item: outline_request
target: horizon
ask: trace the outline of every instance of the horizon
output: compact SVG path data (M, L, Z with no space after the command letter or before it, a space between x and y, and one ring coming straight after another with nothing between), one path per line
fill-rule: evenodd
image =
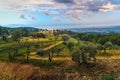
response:
M118 0L85 0L87 1L82 0L78 1L79 0L65 0L67 1L61 0L31 0L27 1L21 0L11 0L13 1L5 0L0 0L1 1L0 6L0 25L8 27L16 27L20 26L23 27L20 25L26 26L39 28L52 29L71 28L88 28L93 27L97 28L113 26L120 25L119 20L120 22L120 1Z
M19 27L18 24L11 24L13 25L17 25L17 26L4 26L0 25L0 26L8 28L20 28L24 27L22 28L26 27L24 28L29 27L33 28L42 29L53 30L56 29L54 30L60 29L60 30L64 29L62 30L73 29L93 29L106 28L118 28L119 27L120 29L120 25L108 26L99 26L101 27L96 26L92 27L94 26L84 27L74 27L76 26L72 27L66 27L62 28L64 27L56 28L58 27L54 28L52 26L52 28L48 28L48 26L51 27L48 25L47 27L46 25L46 29L44 26L37 27L31 26L20 26L19 24ZM67 25L66 24L66 26L67 26ZM54 25L54 27L55 27L55 26Z

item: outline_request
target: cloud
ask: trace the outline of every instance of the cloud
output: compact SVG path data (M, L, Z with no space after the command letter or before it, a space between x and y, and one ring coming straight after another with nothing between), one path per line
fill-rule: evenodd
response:
M118 6L110 3L107 4L102 6L103 9L100 10L106 11L115 10L115 8Z
M22 19L26 19L25 15L23 14L21 14L20 17Z
M50 14L60 14L65 15L71 18L74 18L78 20L82 20L81 19L82 16L83 18L84 14L87 14L89 18L89 13L100 12L115 11L115 10L119 11L120 9L120 0L0 0L0 10L14 11L20 13L28 12L41 11L39 12L48 16L50 16ZM23 17L25 16L21 15L22 18L25 18ZM90 16L92 16L91 13Z
M59 22L60 20L60 18L58 17L54 17L53 20Z
M48 10L42 10L44 11L41 11L39 12L48 16L50 15Z
M59 8L65 9L67 8L72 9L76 9L84 11L84 10L93 11L93 12L96 11L100 11L98 10L104 7L102 6L108 5L109 2L111 5L120 5L120 0L0 0L0 9L5 10L23 10L31 8L33 8L33 7L38 9L41 8L47 8L52 9L57 8L61 9ZM71 6L67 5L70 4L71 4Z
M74 0L53 0L58 3L62 3L64 4L71 5L69 4L74 5L75 4Z
M29 16L32 20L36 20L36 17L31 15Z

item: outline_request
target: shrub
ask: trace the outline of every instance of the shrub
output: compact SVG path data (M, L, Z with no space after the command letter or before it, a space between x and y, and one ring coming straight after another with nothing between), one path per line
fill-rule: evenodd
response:
M111 75L106 75L102 76L102 80L118 80L117 77L117 75L113 74Z
M35 48L39 48L40 47L39 43L37 43L33 46L35 46Z
M40 56L45 56L47 53L48 52L42 49L39 49L36 54Z
M78 48L77 50L73 51L72 56L72 60L78 63L78 64L81 63L81 52Z

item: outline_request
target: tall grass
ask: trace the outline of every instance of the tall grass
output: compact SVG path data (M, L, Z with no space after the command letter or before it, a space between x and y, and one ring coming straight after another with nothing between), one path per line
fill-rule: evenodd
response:
M53 70L55 71L48 69L46 70L41 68L30 65L24 65L18 64L8 63L4 63L0 62L0 80L64 80L65 79L65 75L63 71L62 73L62 70L56 69Z

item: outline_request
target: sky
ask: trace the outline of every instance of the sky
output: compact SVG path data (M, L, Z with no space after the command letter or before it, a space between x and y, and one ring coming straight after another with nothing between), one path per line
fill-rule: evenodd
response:
M24 27L25 26L41 28L46 28L50 29L57 28L65 28L84 27L102 27L115 26L119 26L120 24L120 0L0 0L0 25L6 26L10 26L15 27L19 25Z

